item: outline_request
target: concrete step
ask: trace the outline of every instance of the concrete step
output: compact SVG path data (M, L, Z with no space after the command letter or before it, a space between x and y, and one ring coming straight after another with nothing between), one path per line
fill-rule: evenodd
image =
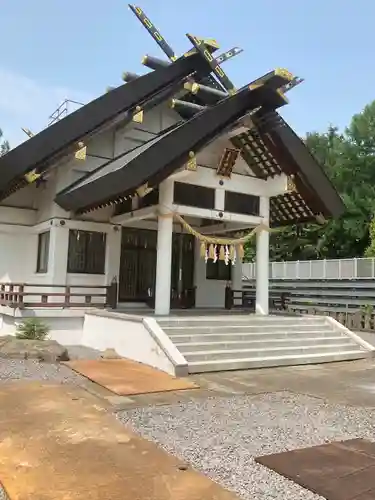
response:
M340 351L331 352L312 355L313 354L300 354L296 356L269 356L261 358L253 357L238 359L232 359L204 361L189 362L189 373L198 373L220 371L238 370L284 366L291 366L308 364L312 364L353 360L362 359L369 356L371 352L354 349L344 353Z
M305 326L310 324L319 325L327 324L324 317L310 316L305 317L283 316L270 316L262 317L254 315L219 315L217 316L201 316L185 318L183 317L173 317L166 319L161 318L157 319L158 323L162 328L191 327L216 327L222 325L230 325L234 326L239 325L245 325L257 327L260 326L273 326L284 327L302 324Z
M226 339L219 342L174 342L175 345L182 354L195 352L196 353L203 351L243 350L251 349L258 350L267 350L271 348L286 347L290 347L294 348L296 346L300 348L319 345L323 344L328 347L333 347L345 345L358 347L349 337L336 336L318 337L306 337L302 339L283 339L273 340L275 339L263 340L230 341Z
M232 342L245 341L267 341L272 340L274 341L287 339L292 340L299 340L303 341L306 337L313 338L323 338L335 336L340 336L340 338L350 338L342 334L341 334L334 330L323 329L319 330L312 330L304 331L300 330L294 331L269 331L265 332L251 331L234 331L237 333L208 333L204 332L200 333L196 333L196 330L189 331L184 329L175 333L165 329L165 331L172 340L174 344L194 342L224 342L228 341Z
M186 334L225 334L264 333L286 334L290 332L299 331L309 332L310 331L333 331L333 326L322 323L313 323L305 325L298 324L296 325L261 325L243 324L241 325L229 323L229 324L208 325L201 324L193 326L188 325L167 327L161 326L164 330L171 338L175 335Z
M313 346L306 346L304 347L299 345L295 346L275 347L270 347L266 349L253 348L239 349L208 350L196 352L192 351L186 351L183 354L188 363L200 361L208 361L232 359L241 360L239 359L256 358L260 358L264 359L268 357L298 357L302 355L319 355L324 353L341 352L339 353L351 352L356 346L356 350L360 350L356 345L355 347L350 343L343 343L331 346L325 344L317 344Z
M251 314L222 314L206 316L159 318L158 322L187 361L191 373L215 371L317 363L364 358L373 354L361 347L353 339L325 317L309 316L287 316L277 315L264 317Z

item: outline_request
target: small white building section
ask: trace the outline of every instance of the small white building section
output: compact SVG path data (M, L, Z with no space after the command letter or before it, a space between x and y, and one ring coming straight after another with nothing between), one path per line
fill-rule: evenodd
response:
M220 177L216 171L225 147L232 147L225 135L212 143L197 155L197 170L189 171L182 164L181 169L162 182L159 188L159 203L139 209L139 199L133 198L131 211L117 214L113 207L106 207L80 216L63 210L54 200L57 193L122 153L140 146L180 119L167 105L161 105L145 114L142 124L133 122L123 127L116 125L86 142L86 157L84 161L77 159L74 154L69 154L50 169L40 182L33 182L0 202L0 283L78 287L93 287L105 286L121 279L120 264L128 253L122 251L122 232L128 228L152 230L157 233L157 250L155 284L155 314L167 315L170 310L172 259L172 233L186 232L171 214L176 213L186 219L190 225L202 234L213 235L244 234L261 224L269 226L269 198L287 192L287 177L283 174L265 180L257 178L242 158L238 157L230 177ZM224 308L226 279L207 278L205 259L201 258L199 241L195 241L194 266L195 307L210 308ZM269 232L263 229L256 236L257 281L256 290L256 313L268 315L268 272ZM174 186L176 182L183 185L200 186L214 190L214 204L213 208L202 208L205 204L193 199L189 205L176 203L174 196ZM259 197L259 215L252 215L225 210L225 192ZM241 262L238 257L234 266L230 262L232 288L240 290L242 286ZM100 256L94 244L100 237L104 242L104 250ZM36 287L34 297L28 297L28 302L40 302ZM90 262L90 252L97 252L92 258L102 261ZM81 261L73 263L72 251L77 254L75 260ZM83 303L83 297L74 301ZM86 239L79 245L79 238Z

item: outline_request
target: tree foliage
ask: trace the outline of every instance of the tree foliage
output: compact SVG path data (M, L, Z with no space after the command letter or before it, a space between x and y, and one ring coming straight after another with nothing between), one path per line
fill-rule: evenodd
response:
M318 161L323 167L342 197L347 209L344 215L339 220L332 220L322 226L317 224L310 224L286 227L281 232L271 234L270 260L291 260L343 258L360 257L366 255L375 255L375 178L375 101L365 107L363 111L358 114L354 115L348 127L341 134L335 126L330 126L325 133L308 133L305 139L306 144ZM246 254L247 258L251 259L254 253L254 249L248 248Z
M0 156L1 156L8 152L10 148L8 141L4 140L3 139L3 133L1 129L0 130Z

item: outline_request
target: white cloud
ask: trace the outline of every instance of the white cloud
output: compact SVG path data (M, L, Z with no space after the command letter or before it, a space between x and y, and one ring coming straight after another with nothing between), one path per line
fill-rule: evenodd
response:
M94 97L86 93L62 87L54 87L32 79L25 76L0 67L0 127L3 131L4 136L10 143L12 148L24 140L28 137L22 132L21 127L27 128L31 130L35 133L46 127L49 121L49 117L60 104L66 99L70 99L84 103L88 102Z

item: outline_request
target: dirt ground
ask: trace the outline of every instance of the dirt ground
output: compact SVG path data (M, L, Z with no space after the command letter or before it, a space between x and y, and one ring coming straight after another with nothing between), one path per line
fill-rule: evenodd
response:
M199 500L203 498L219 500L232 500L236 497L203 475L190 469L152 443L135 435L119 422L96 397L77 387L34 382L7 382L0 384L0 478L11 500L29 500L33 498L40 500L117 500L151 500Z

